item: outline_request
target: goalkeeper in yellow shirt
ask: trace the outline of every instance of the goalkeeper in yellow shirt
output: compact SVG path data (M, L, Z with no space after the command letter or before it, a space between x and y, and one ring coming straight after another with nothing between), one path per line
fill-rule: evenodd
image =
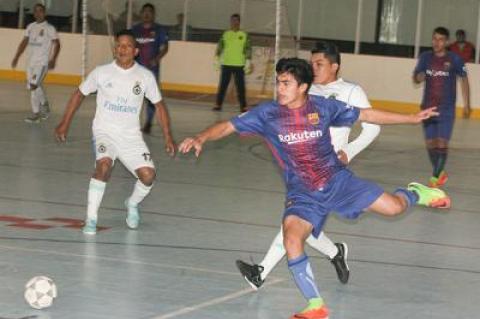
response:
M240 111L244 113L247 109L245 87L245 74L251 72L251 52L252 54L250 39L247 33L240 29L240 14L233 14L230 19L231 26L229 30L225 30L217 46L215 61L217 66L221 65L221 72L219 85L217 93L216 106L212 109L215 111L221 111L226 91L232 74L233 74L237 91L237 94L240 105Z

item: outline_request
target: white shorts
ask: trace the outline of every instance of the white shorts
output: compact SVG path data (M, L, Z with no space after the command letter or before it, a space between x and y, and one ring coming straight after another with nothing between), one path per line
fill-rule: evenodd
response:
M48 66L44 65L46 66L31 66L27 67L27 89L31 90L31 85L40 86L41 86L46 75L48 71Z
M117 137L107 133L101 132L94 132L93 145L96 161L106 157L110 158L114 162L118 158L123 165L134 175L137 176L135 171L140 168L145 167L149 167L155 169L155 167L149 150L141 135L129 136L121 136Z

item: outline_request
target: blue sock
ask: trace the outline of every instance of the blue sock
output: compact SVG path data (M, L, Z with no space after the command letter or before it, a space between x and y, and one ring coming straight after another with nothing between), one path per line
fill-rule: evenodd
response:
M419 198L418 194L414 192L403 188L399 188L393 193L396 195L398 195L404 197L406 200L409 208L410 207L414 205L418 202Z
M320 294L318 290L308 258L305 254L293 259L288 260L288 266L294 278L295 283L302 293L304 297L308 300L315 298L319 298Z

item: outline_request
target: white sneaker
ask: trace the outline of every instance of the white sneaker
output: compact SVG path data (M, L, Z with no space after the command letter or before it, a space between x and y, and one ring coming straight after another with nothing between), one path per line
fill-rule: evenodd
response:
M96 227L97 221L92 219L87 219L83 228L82 227L82 231L84 234L91 235L95 235L96 233Z
M127 226L131 229L137 229L139 225L140 219L138 207L138 205L132 205L129 203L129 199L125 199L125 205L128 211L126 221Z

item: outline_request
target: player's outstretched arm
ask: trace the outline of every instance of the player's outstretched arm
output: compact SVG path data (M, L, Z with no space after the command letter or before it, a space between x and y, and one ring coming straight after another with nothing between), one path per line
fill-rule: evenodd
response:
M55 129L55 136L57 141L62 142L66 141L67 134L74 115L80 106L84 98L84 96L79 89L76 89L67 104L65 112L61 121Z
M436 111L436 107L432 107L415 114L403 114L373 109L361 109L359 119L360 121L372 123L377 124L418 124L427 119L431 117L437 116L440 114Z
M12 61L11 66L12 68L16 68L17 64L20 57L25 50L28 44L28 37L24 37L22 41L20 43L18 47L15 55Z
M175 153L175 144L171 134L170 121L167 109L165 104L161 101L155 104L156 109L156 113L157 119L161 125L165 142L165 151L172 157Z
M195 154L197 157L201 154L203 144L207 141L216 140L220 139L229 135L236 131L233 125L230 121L224 121L213 125L201 132L194 137L187 138L181 143L179 147L179 151L185 154L189 152L192 148L195 149Z

